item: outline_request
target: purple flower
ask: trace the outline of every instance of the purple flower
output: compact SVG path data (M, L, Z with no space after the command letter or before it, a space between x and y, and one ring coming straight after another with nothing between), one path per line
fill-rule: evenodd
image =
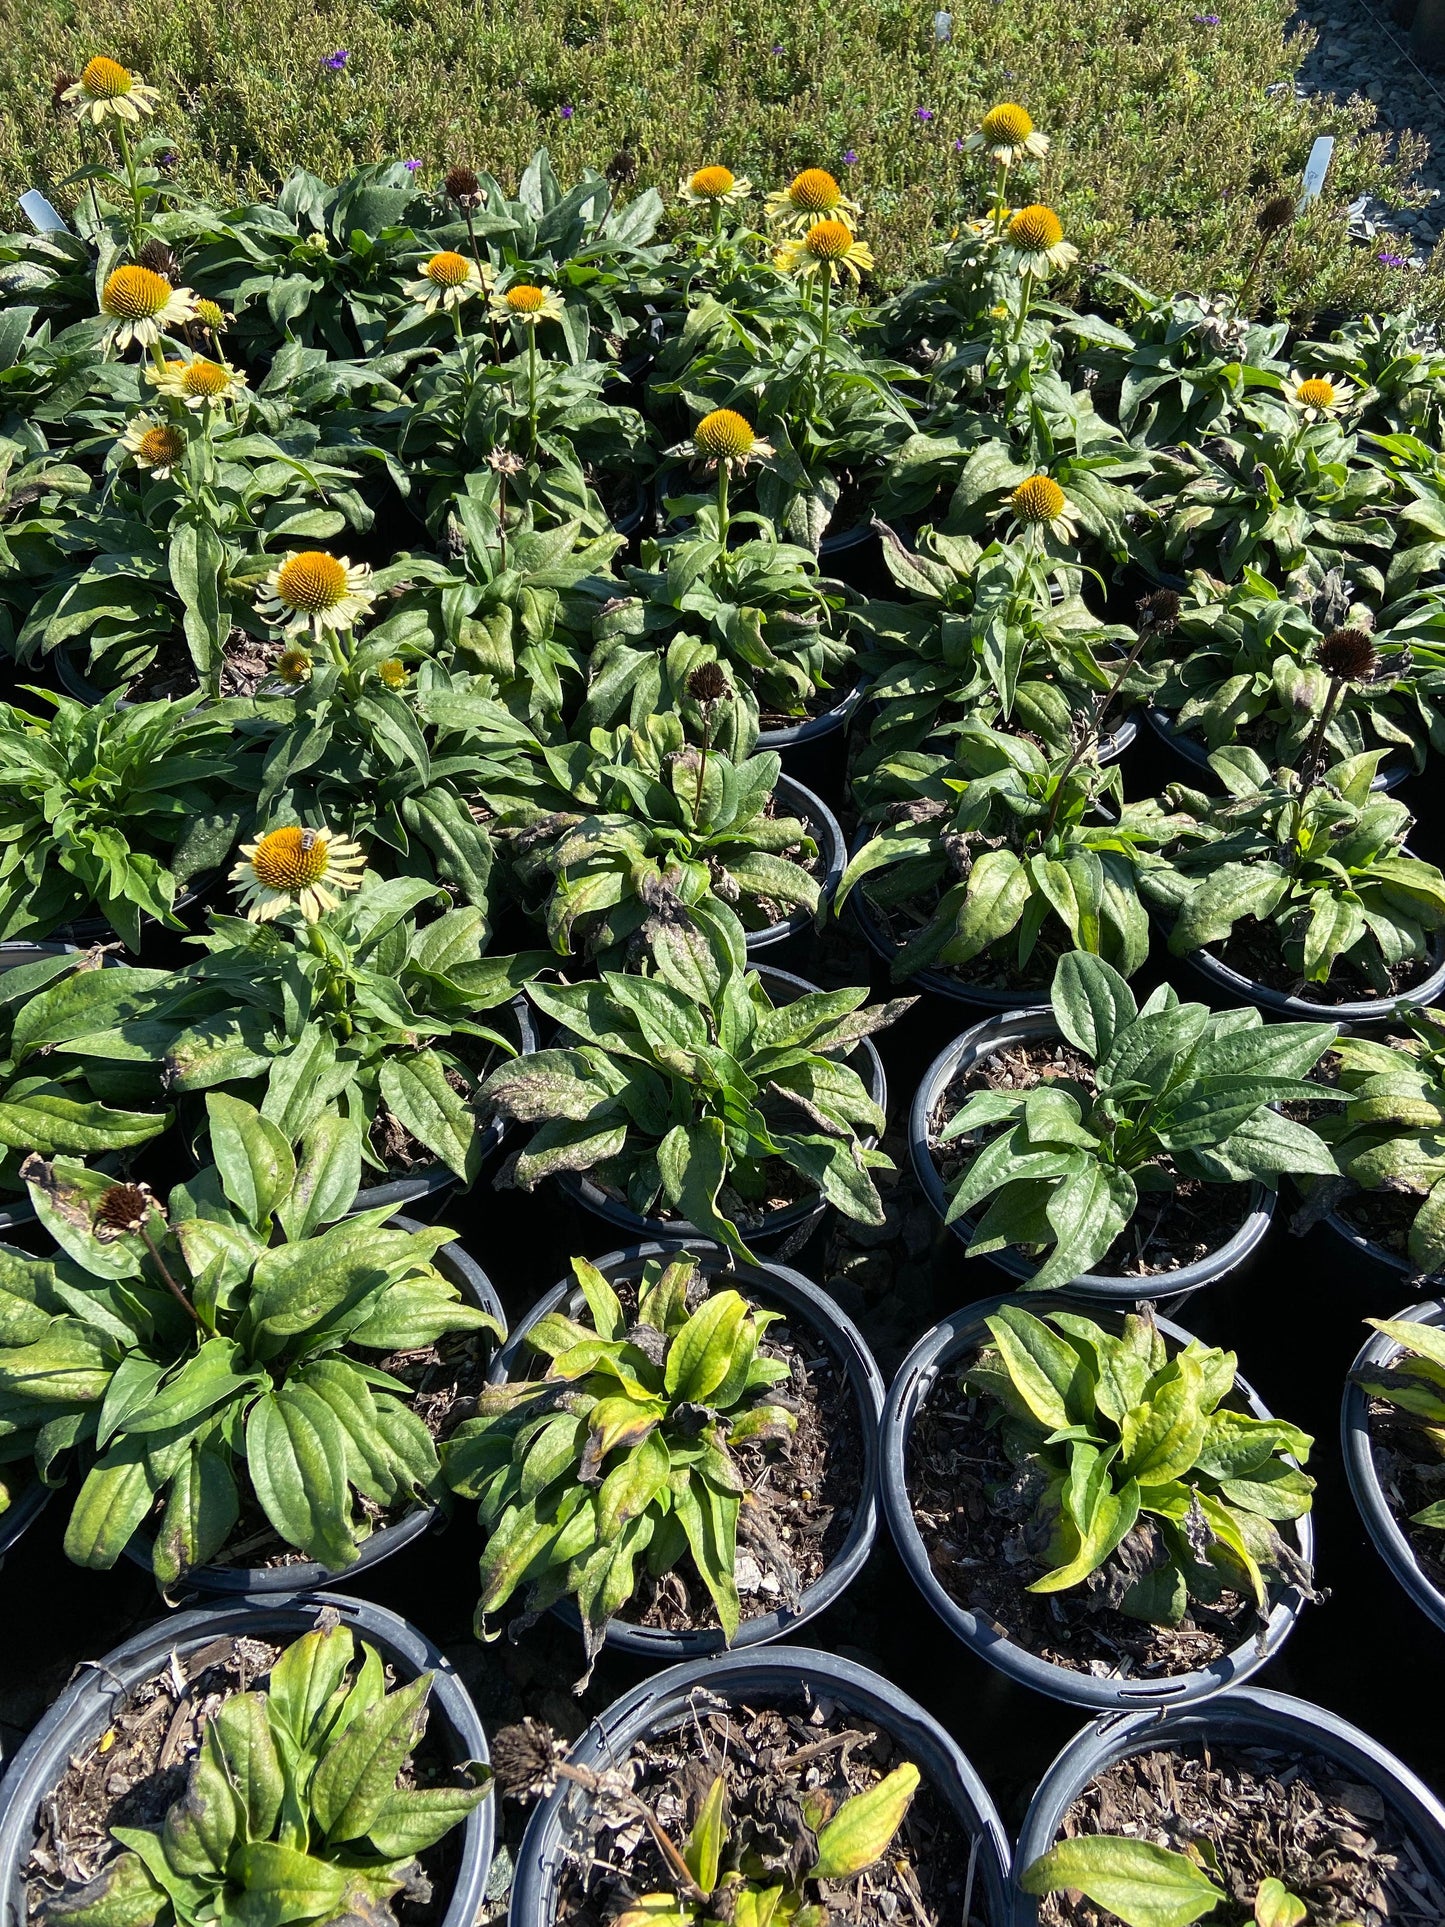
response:
M324 57L322 65L332 72L339 72L346 66L349 56L348 49L339 49Z
M424 162L417 158L409 158L402 163L405 169L413 174L422 168Z
M1379 262L1388 268L1397 269L1408 266L1408 260L1406 256L1389 250L1381 250L1376 257Z
M965 151L965 141L961 138L956 138L953 143L954 151L958 153Z
M915 116L920 122L925 123L931 122L934 117L934 111L925 107L920 107L915 110Z
M1195 13L1192 17L1194 23L1210 27L1219 26L1222 17L1214 13Z
M570 104L563 104L559 109L560 118L568 122L574 116L574 107Z
M771 51L774 56L781 56L784 52L783 45L776 43L772 46Z
M842 155L842 164L846 166L856 165L858 157L856 151L850 148Z

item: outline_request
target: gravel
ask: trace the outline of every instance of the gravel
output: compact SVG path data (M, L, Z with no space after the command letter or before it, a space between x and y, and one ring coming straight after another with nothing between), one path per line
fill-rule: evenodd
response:
M1353 231L1370 241L1382 230L1407 237L1411 251L1400 264L1421 267L1445 231L1445 70L1429 73L1412 54L1408 21L1413 0L1394 0L1391 6L1374 6L1366 0L1309 0L1299 11L1298 24L1316 31L1319 43L1301 67L1297 91L1309 95L1362 96L1377 106L1379 131L1392 135L1411 129L1429 141L1430 153L1419 179L1429 198L1426 206L1395 211L1365 197L1351 209ZM1401 253L1384 232L1380 232L1380 251Z

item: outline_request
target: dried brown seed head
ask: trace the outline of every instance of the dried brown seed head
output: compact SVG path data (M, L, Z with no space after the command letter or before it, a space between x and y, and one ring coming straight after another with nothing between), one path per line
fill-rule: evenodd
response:
M448 170L444 180L446 195L464 209L477 207L481 198L479 178L473 169L460 164Z
M549 1727L529 1716L516 1724L501 1728L491 1737L490 1758L497 1785L503 1794L515 1798L537 1797L549 1791L554 1783L556 1766L564 1750Z
M1317 653L1317 662L1331 677L1343 680L1364 680L1372 674L1375 662L1374 643L1368 633L1358 628L1341 628L1333 631L1322 640Z
M717 661L708 661L698 666L689 677L687 687L689 695L699 704L710 705L722 699L728 692L729 685L725 672Z
M1292 224L1295 218L1296 210L1294 199L1286 193L1272 197L1260 207L1255 217L1257 230L1262 236L1269 237L1282 232Z
M149 1187L141 1183L123 1183L110 1186L103 1194L97 1206L93 1222L94 1236L102 1243L114 1242L124 1236L137 1234L144 1225L153 1205L153 1198Z
M137 254L139 264L155 273L162 274L174 284L179 282L181 270L181 264L174 250L163 240L153 238L143 243Z
M1177 626L1182 610L1182 602L1178 593L1170 589L1160 589L1141 599L1137 605L1140 630L1146 629L1156 633L1169 633Z

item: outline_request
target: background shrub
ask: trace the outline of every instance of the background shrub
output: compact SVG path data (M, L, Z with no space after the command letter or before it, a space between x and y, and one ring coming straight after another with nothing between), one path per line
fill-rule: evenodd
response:
M1292 80L1312 36L1288 32L1293 0L1231 0L1221 16L1174 0L956 0L951 44L935 44L932 4L844 0L827 9L793 0L743 0L712 11L648 0L126 0L14 8L0 56L0 185L8 202L28 184L54 185L81 158L76 131L49 103L47 82L106 50L172 93L165 115L188 183L223 196L256 194L298 163L333 179L356 160L418 158L425 180L456 159L514 178L540 138L550 144L562 176L610 163L621 184L675 189L679 173L715 158L771 187L807 161L837 168L863 200L884 286L926 270L931 244L980 203L980 165L954 148L994 99L1019 98L1054 140L1036 192L1058 206L1081 249L1163 289L1237 284L1259 199L1281 183L1294 186L1315 135L1333 132L1340 143L1325 199L1272 262L1272 299L1298 314L1414 305L1433 315L1445 304L1445 259L1423 274L1382 264L1388 235L1365 246L1348 238L1344 207L1365 191L1397 206L1407 199L1424 143L1406 134L1391 154L1369 104L1295 99ZM339 72L322 64L338 48L349 56Z

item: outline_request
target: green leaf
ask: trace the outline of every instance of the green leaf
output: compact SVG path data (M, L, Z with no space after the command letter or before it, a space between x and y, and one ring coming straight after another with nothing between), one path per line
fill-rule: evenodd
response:
M1103 1835L1087 1835L1060 1842L1021 1872L1019 1883L1025 1893L1037 1896L1074 1889L1118 1916L1129 1927L1190 1927L1213 1911L1226 1896L1190 1858L1146 1841Z
M233 1859L232 1872L245 1891L229 1903L230 1916L243 1927L286 1927L286 1923L317 1918L328 1920L338 1915L350 1876L342 1867L275 1842L254 1841L240 1847Z
M291 1643L271 1671L268 1686L270 1707L298 1748L306 1745L313 1724L339 1687L354 1656L354 1637L347 1626L339 1625L308 1632Z
M58 1895L46 1905L45 1917L72 1927L150 1927L169 1902L166 1892L151 1876L141 1859L133 1852L125 1852L113 1859L96 1879L76 1891Z
M1070 951L1061 957L1055 971L1051 992L1052 1011L1064 1037L1097 1063L1109 1051L1118 1033L1134 1022L1138 1014L1137 1003L1126 980L1102 958L1080 951Z
M245 1432L247 1468L259 1503L273 1527L285 1541L326 1567L338 1570L354 1563L358 1555L351 1524L345 1441L339 1419L321 1397L303 1385L291 1384L264 1393L251 1408Z
M286 1775L272 1734L266 1693L251 1691L233 1694L224 1701L214 1717L214 1731L242 1807L245 1827L251 1838L266 1838L275 1826L286 1790Z
M666 1390L675 1402L705 1404L710 1396L727 1377L743 1323L747 1316L747 1304L737 1292L729 1289L714 1293L693 1313L671 1345L666 1360L664 1380Z
M1121 1425L1124 1471L1144 1488L1172 1483L1193 1468L1204 1441L1207 1419L1201 1405L1202 1378L1199 1365L1188 1352L1180 1352L1153 1381L1149 1399L1126 1413Z
M353 1722L339 1740L328 1747L311 1781L309 1806L330 1845L363 1839L394 1789L398 1773L426 1728L426 1704L434 1675L426 1673L386 1695L385 1699Z
M475 1112L469 1100L449 1085L445 1064L434 1051L421 1051L384 1059L380 1072L380 1089L387 1106L412 1135L469 1185L473 1182L481 1166L482 1150Z
M295 1179L295 1162L291 1147L279 1129L251 1105L225 1092L211 1091L206 1098L211 1149L227 1196L255 1229L263 1230L278 1202L286 1195Z
M1256 1893L1254 1909L1257 1927L1302 1927L1308 1917L1308 1911L1304 1903L1286 1889L1282 1882L1272 1876L1262 1880Z
M1092 1407L1092 1379L1086 1363L1074 1346L1021 1306L1009 1304L984 1320L1017 1394L1038 1421L1052 1431L1064 1429L1086 1418Z
M411 1858L424 1851L466 1820L470 1813L493 1791L489 1772L481 1784L472 1787L444 1786L394 1790L386 1796L368 1830L368 1840L381 1854L393 1859Z
M897 1832L920 1782L919 1770L907 1762L863 1792L848 1798L818 1834L818 1855L808 1877L815 1879L848 1879L881 1859Z
M683 1857L697 1885L704 1895L710 1895L717 1889L722 1854L728 1835L726 1823L727 1785L724 1775L718 1773L713 1779L683 1850Z

